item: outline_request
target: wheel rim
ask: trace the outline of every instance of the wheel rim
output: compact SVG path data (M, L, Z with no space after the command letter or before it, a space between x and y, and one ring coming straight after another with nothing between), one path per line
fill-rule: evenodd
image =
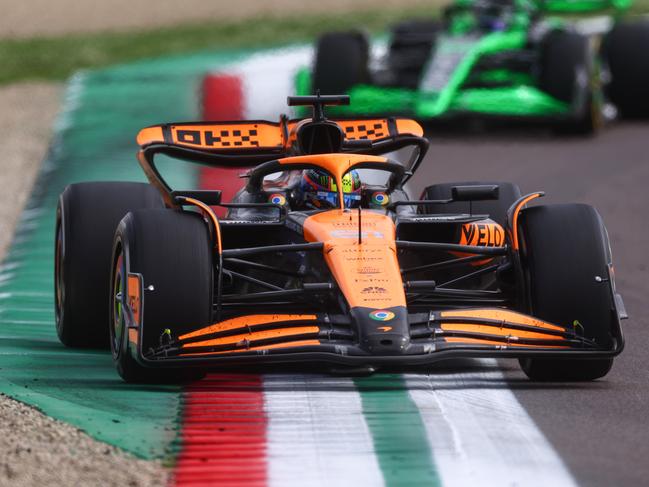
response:
M55 247L55 316L57 329L59 329L61 325L63 317L65 298L64 273L63 262L64 257L63 232L60 216L57 220Z
M124 294L125 290L124 269L124 263L123 254L120 248L117 256L113 271L113 281L111 301L111 337L113 353L115 357L119 356L121 350L122 340L125 328L124 311Z

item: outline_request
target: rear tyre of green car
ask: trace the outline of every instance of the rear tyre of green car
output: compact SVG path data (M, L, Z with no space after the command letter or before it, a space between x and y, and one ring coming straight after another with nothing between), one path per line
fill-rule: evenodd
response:
M607 94L609 98L617 107L622 116L632 118L649 117L649 97L647 93L649 86L649 57L644 49L649 48L649 20L637 20L618 22L604 39L602 50L602 55L608 67L611 77L610 83L607 87Z
M520 217L521 253L522 262L529 284L530 307L528 311L531 315L555 324L568 327L579 327L584 337L593 341L603 349L611 349L614 343L612 334L617 320L613 296L610 247L606 231L600 216L592 206L580 204L564 204L532 207L521 211ZM521 368L530 379L541 381L588 381L604 377L612 367L613 358L583 359L528 358L520 360Z
M594 57L588 37L578 33L555 30L547 34L541 45L540 70L539 83L540 89L558 100L568 104L572 113L566 118L555 123L553 128L558 134L575 135L590 135L596 133L601 127L603 123L601 86Z
M362 32L356 31L338 32L327 33L321 36L317 43L312 81L312 92L315 93L318 89L322 95L346 94L355 85L369 83L370 77L368 69L369 53L369 45L366 37Z
M164 208L163 202L158 191L148 184L127 182L93 182L68 185L60 196L57 209L55 239L55 314L57 335L63 344L70 347L108 347L108 317L106 305L110 275L111 251L114 232L120 221L129 211L142 208Z
M203 376L204 372L199 369L148 368L140 364L134 357L137 353L134 342L129 336L129 327L138 337L140 350L148 350L159 345L164 330L169 329L173 338L211 324L212 316L213 258L208 227L200 216L194 213L162 209L130 212L120 223L115 234L113 249L110 302L110 339L112 354L118 373L128 383L171 383L195 380ZM142 286L140 325L145 331L141 334L133 321L131 308L127 308L129 292L129 282L128 275L137 274L142 276Z
M399 87L415 89L419 86L424 68L427 64L434 46L437 33L441 28L440 22L432 20L408 20L395 25L391 30L391 36L388 51L388 66L392 76L392 84Z

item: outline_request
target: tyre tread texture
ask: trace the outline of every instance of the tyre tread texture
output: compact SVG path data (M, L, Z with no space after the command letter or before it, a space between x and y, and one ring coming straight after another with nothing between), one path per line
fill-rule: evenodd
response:
M175 337L208 325L212 322L212 252L208 228L201 216L195 213L164 209L132 211L124 217L116 233L116 239L121 238L127 258L128 272L142 274L144 293L142 311L145 340L142 346L145 350L158 344L157 339L167 327ZM193 380L202 375L201 371L190 369L151 369L141 366L127 353L122 353L116 364L121 376L129 382L178 382Z
M564 326L571 326L576 319L583 327L585 337L594 340L603 347L611 347L614 310L613 298L609 281L597 282L596 277L609 278L608 265L610 258L610 250L606 233L601 217L592 206L581 204L562 204L538 206L522 210L520 218L520 230L523 237L523 263L528 272L530 292L530 312L533 316ZM520 362L529 378L539 380L572 381L593 380L606 374L612 366L612 359L583 360L527 359Z
M106 305L109 294L108 284L110 280L111 264L111 252L114 232L121 219L131 210L141 208L160 208L164 206L159 192L149 184L128 182L90 182L69 185L60 196L59 204L63 213L65 258L63 262L65 281L65 299L62 323L56 328L61 342L70 347L106 347L108 343L108 309Z

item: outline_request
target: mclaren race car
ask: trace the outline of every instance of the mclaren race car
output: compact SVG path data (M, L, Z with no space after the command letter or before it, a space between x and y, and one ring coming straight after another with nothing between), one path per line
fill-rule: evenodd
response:
M514 184L492 182L429 185L418 200L409 199L403 185L413 176L429 145L419 124L403 118L333 120L325 118L323 105L348 103L348 96L289 97L289 105L313 105L313 117L301 120L176 123L151 126L140 131L138 159L150 183L99 182L71 184L61 195L57 211L55 275L57 332L64 345L90 346L109 341L117 370L127 382L179 379L187 370L297 363L357 371L422 367L453 357L518 357L526 374L533 379L588 380L605 376L624 344L619 320L626 315L616 288L606 229L597 211L588 205L572 204L525 207L543 193L522 196ZM182 165L182 160L200 164L199 178L211 170L218 176L235 167L241 173L234 197L226 203L218 186L200 189L172 188L162 171Z
M400 23L392 29L385 55L371 56L367 37L361 32L334 32L323 35L318 41L313 66L301 69L296 78L296 94L350 92L354 104L335 113L346 116L398 114L414 117L419 120L442 120L460 116L516 119L527 118L550 124L559 132L588 134L597 130L605 118L613 118L617 112L622 116L649 117L649 104L645 89L649 84L649 57L643 54L649 47L649 20L620 20L619 15L630 5L631 0L457 0L443 12L441 20L416 20ZM599 16L576 22L552 14L583 14L615 9L615 16Z

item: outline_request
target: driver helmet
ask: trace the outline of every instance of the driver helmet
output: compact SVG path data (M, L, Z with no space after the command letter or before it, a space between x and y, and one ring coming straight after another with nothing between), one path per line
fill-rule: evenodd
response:
M475 3L474 9L475 8L478 24L481 29L487 31L501 31L506 29L507 25L507 13L514 3L509 0L484 0Z
M325 209L336 208L339 206L338 199L338 189L334 178L324 171L316 169L308 169L303 172L299 187L303 204L308 208L317 209ZM361 180L357 170L352 170L345 174L342 179L344 203L345 208L355 208L360 206L361 198Z

